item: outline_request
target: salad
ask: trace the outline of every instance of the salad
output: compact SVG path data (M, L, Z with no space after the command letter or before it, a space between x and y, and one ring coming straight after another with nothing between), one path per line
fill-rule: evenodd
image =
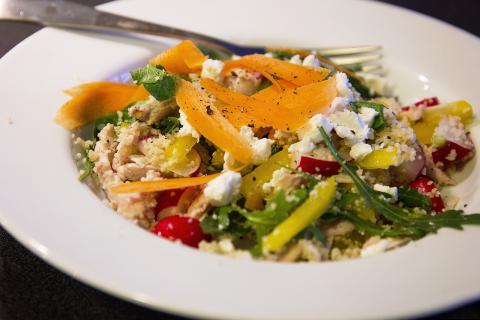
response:
M473 118L473 107L464 100L442 103L435 97L403 106L386 92L382 78L363 74L363 80L320 62L314 53L288 50L221 59L212 51L205 53L191 41L186 40L156 56L145 66L131 72L132 83L98 82L86 83L65 91L72 98L58 110L55 121L66 129L74 132L74 143L78 150L75 157L80 167L80 180L100 185L108 205L121 215L158 236L205 251L232 257L287 262L307 261L316 262L371 256L398 247L444 228L462 229L466 225L480 225L480 214L465 214L459 207L459 197L445 195L442 189L457 182L451 177L475 155L475 147L466 128Z

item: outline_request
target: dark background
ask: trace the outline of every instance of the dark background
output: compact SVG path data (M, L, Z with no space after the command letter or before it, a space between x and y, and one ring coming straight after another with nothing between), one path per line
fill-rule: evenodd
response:
M182 319L163 313L155 312L115 298L83 284L60 272L36 257L10 236L4 229L0 227L0 319L112 319L120 320L147 319ZM384 2L412 9L443 20L466 30L480 37L480 0L452 0L448 1L432 0L385 0ZM34 26L8 22L0 22L0 57L22 40L40 28ZM427 319L480 319L480 302L476 302L445 313L435 315ZM108 1L96 0L75 0L81 3L91 5L96 5Z

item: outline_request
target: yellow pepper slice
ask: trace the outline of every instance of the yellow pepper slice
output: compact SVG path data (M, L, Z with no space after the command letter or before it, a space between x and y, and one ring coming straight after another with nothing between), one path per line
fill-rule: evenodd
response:
M186 157L193 147L198 141L190 135L186 135L184 136L174 137L171 142L167 147L165 151L165 157L168 161L170 166L174 168L185 166L188 161Z
M378 149L373 151L361 160L357 162L359 166L364 169L387 169L391 166L396 164L398 160L398 151L396 147L386 147L388 148Z
M310 194L309 198L301 205L285 220L276 227L270 234L263 238L262 242L263 250L267 252L277 252L289 241L297 234L328 210L335 198L336 192L336 183L335 178L331 177L326 180L318 184Z
M265 194L263 190L263 184L271 180L273 175L273 172L279 169L283 166L290 166L292 161L290 157L288 152L288 148L284 148L283 150L277 153L272 156L265 162L256 168L251 172L243 177L242 182L241 190L241 194L247 199L248 199L254 196L258 199L259 197L264 198Z
M426 108L424 111L422 120L412 125L412 127L419 141L424 144L431 144L434 130L438 125L441 119L447 115L458 116L465 125L473 118L473 108L466 100L457 101L432 107Z

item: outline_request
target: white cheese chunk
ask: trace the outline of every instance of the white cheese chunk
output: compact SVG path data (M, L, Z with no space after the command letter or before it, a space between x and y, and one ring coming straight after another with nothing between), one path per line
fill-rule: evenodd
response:
M373 133L372 129L368 127L361 117L357 113L347 110L343 111L332 114L329 118L334 124L335 131L339 137L344 138L349 145L353 145L357 143L365 141L365 140L373 137Z
M271 147L274 142L273 140L266 138L259 139L255 137L253 131L250 127L246 126L242 126L240 129L240 133L249 143L253 150L253 164L260 164L266 161L270 157L271 153Z
M318 68L320 67L320 61L315 57L316 56L311 54L304 58L302 65L307 67Z
M226 171L216 178L208 182L203 192L210 204L214 206L223 206L231 203L234 199L239 194L241 183L241 174L236 172L230 171Z
M222 78L221 73L224 67L224 63L223 62L219 60L208 59L204 61L202 65L201 78L208 78L213 80L217 82L221 81Z
M290 63L298 65L301 65L302 63L300 56L297 54L293 56L292 56L290 60L289 61Z
M372 108L365 107L361 107L359 111L359 115L367 126L371 127L375 119L375 118L378 114L378 112Z
M352 146L352 147L349 154L355 160L360 160L373 151L373 149L370 145L363 142L359 142Z
M342 97L347 98L351 103L351 101L355 101L356 99L355 95L352 89L352 86L346 74L342 72L337 72L335 76L336 82L336 88L339 96Z
M391 187L380 184L375 184L373 187L374 190L381 192L386 193L391 195L391 198L389 198L390 202L396 202L398 199L398 188L396 187Z
M321 126L327 134L330 134L334 127L334 123L328 118L321 114L318 114L309 119L308 123L297 131L300 141L294 144L289 147L289 152L297 155L298 156L310 153L315 148L315 144L320 142L323 140L319 129Z
M200 139L200 135L191 125L188 121L185 113L181 110L179 110L180 117L179 118L180 123L182 126L179 131L178 134L180 136L190 135L194 138L198 140Z

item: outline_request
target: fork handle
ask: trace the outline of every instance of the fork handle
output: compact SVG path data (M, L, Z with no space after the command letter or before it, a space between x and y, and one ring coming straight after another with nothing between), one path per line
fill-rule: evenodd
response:
M179 39L192 39L199 43L204 44L229 55L235 50L236 46L228 42L224 41L201 34L177 28L147 22L114 14L103 12L91 7L67 1L41 0L0 0L0 20L7 20L39 24L46 26L103 31L117 31L141 33Z

